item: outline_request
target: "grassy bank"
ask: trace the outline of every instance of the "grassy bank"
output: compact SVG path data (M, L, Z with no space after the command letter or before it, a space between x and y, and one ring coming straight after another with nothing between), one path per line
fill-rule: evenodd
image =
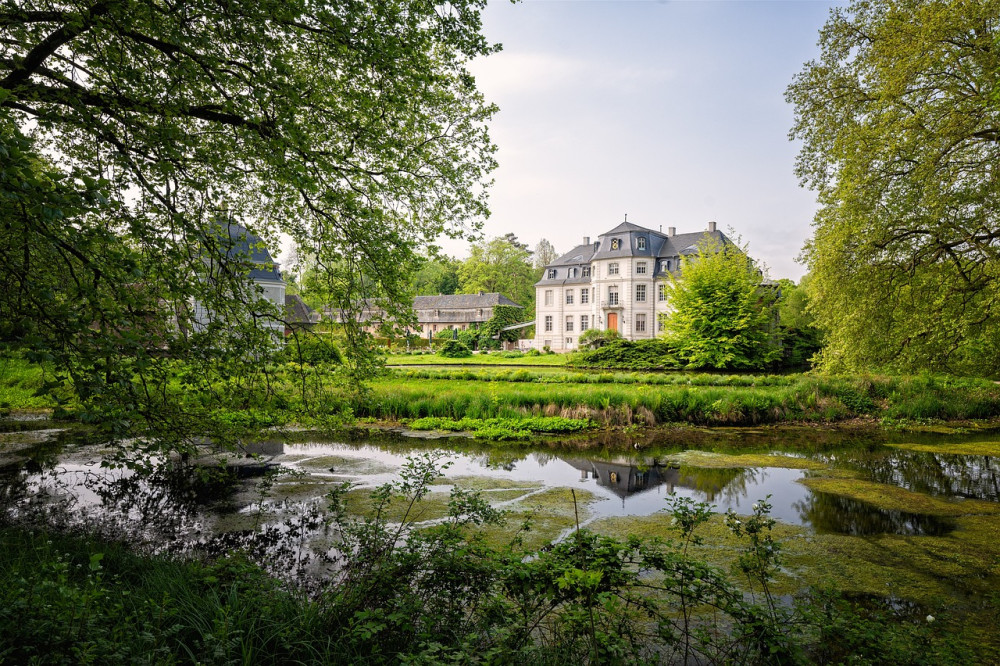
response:
M540 354L536 356L531 356L516 352L491 352L487 354L476 353L469 357L447 358L428 352L428 353L394 354L387 356L386 361L387 365L416 365L420 366L451 365L491 366L500 365L534 366L557 367L566 365L570 357L566 354Z
M465 379L460 373L451 378L396 377L374 381L372 395L351 405L358 416L394 420L430 417L461 418L518 418L548 416L591 420L600 425L652 425L683 422L705 425L748 425L821 421L832 422L861 417L895 420L931 419L958 420L1000 417L1000 387L990 381L934 376L908 377L825 377L806 375L779 376L775 378L704 376L704 384L699 377L674 376L666 383L647 383L628 375L621 381L593 382L595 375L555 382L540 374L534 377L513 373L506 380L502 377Z
M1000 417L1000 387L992 381L936 375L905 377L878 376L764 375L738 375L679 373L572 372L549 368L420 368L391 370L369 384L370 391L355 393L335 383L329 368L305 366L305 382L297 365L288 363L270 367L266 389L259 392L224 391L204 393L197 399L185 391L182 379L172 383L166 391L192 424L208 423L221 432L293 424L326 428L361 418L398 422L424 418L521 420L495 432L549 432L528 419L551 417L587 421L596 427L652 426L670 423L728 426L815 422L833 423L862 417L891 424L924 420L957 421ZM0 359L0 410L33 410L57 407L74 410L65 388L45 393L47 373L40 367L14 357ZM178 362L178 376L194 372ZM534 357L528 360L565 358L557 355Z

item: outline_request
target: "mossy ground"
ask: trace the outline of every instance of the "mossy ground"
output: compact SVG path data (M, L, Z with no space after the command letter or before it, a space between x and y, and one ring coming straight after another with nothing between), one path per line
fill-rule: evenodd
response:
M704 468L742 468L775 467L791 469L806 469L810 470L825 469L828 465L816 460L795 456L768 453L726 454L700 450L689 450L678 453L668 455L666 459L674 463L681 465Z
M978 455L1000 457L1000 441L970 442L949 442L945 441L937 444L917 443L894 443L889 445L897 448L930 453L965 455Z
M368 475L393 473L398 471L398 467L377 460L344 456L331 455L301 460L298 465L308 471L314 470L331 471L340 474L355 474Z

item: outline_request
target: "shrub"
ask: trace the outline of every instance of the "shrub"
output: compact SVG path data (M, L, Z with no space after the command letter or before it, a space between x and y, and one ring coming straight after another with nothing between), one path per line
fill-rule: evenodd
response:
M456 340L447 340L442 346L438 353L441 357L454 358L470 357L472 354L471 350L464 344L460 341Z
M613 340L597 348L578 352L574 360L576 364L591 367L633 369L675 369L680 366L671 346L665 341L658 339L634 341Z
M329 363L342 364L342 355L329 336L323 336L312 334L300 334L288 338L284 348L280 354L285 359L293 362L311 365L317 365Z

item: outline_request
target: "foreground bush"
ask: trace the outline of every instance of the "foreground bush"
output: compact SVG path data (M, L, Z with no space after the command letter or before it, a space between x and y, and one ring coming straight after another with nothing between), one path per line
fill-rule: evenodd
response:
M375 489L366 518L351 517L344 508L349 484L331 494L328 518L331 539L321 548L333 566L323 580L313 580L308 597L279 584L237 553L210 564L138 557L121 546L97 539L55 536L9 528L0 530L0 659L10 663L189 663L212 664L363 663L605 664L610 663L696 663L793 664L850 660L854 663L942 664L972 661L941 624L916 623L877 613L861 615L855 606L832 595L809 596L792 603L777 601L769 591L770 580L782 564L780 545L772 541L768 502L756 502L752 516L726 520L743 545L735 570L744 584L738 588L725 572L688 555L711 513L706 505L676 498L669 508L676 537L666 541L601 537L582 529L538 553L524 553L518 546L518 534L503 529L504 516L474 492L453 489L446 520L420 525L418 505L440 473L432 457L410 460L400 481ZM514 537L496 546L484 538L491 530Z

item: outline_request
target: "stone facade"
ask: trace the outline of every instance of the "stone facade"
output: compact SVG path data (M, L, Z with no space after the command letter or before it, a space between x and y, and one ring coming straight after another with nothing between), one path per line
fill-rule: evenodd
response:
M577 348L580 334L590 328L618 330L625 339L636 340L656 337L660 331L660 315L668 311L668 306L663 287L678 270L683 256L697 253L698 244L703 241L724 245L732 242L710 222L706 231L677 234L672 226L665 233L625 222L598 237L592 244L587 236L583 243L545 267L541 280L536 283L536 348L548 347L554 351L570 351Z

